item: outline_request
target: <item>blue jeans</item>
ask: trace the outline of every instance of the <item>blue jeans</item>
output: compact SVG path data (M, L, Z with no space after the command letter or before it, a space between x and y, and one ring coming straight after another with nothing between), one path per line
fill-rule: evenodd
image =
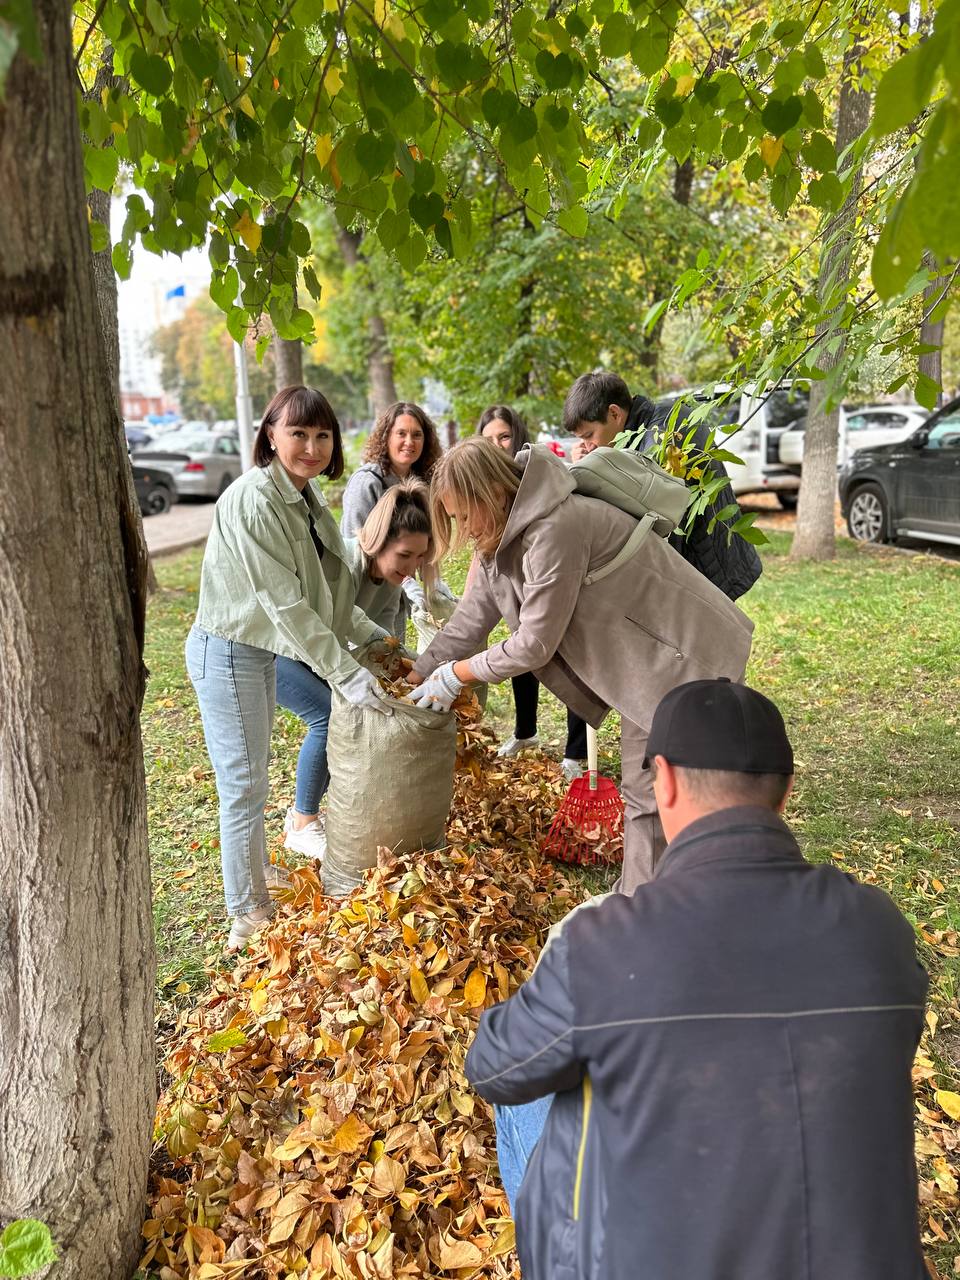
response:
M501 1180L508 1197L512 1214L516 1213L517 1198L529 1159L542 1134L553 1098L553 1093L529 1103L515 1106L495 1106L496 1144Z
M207 748L215 774L220 807L221 856L227 911L231 916L269 906L271 901L263 873L267 858L264 817L269 788L268 773L271 733L276 697L274 654L209 634L194 625L186 641L186 666L198 698Z
M296 793L295 808L300 814L311 815L317 813L320 802L329 784L326 749L331 700L330 686L304 664L279 655L276 659L276 698L279 705L293 712L307 724L308 730L299 754L296 775Z

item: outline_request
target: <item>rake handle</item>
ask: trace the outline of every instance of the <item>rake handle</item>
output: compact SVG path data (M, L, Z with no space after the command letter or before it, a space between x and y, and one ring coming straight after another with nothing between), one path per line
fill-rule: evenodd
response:
M589 789L594 792L598 789L598 736L595 728L588 724L586 729L587 739L587 746Z

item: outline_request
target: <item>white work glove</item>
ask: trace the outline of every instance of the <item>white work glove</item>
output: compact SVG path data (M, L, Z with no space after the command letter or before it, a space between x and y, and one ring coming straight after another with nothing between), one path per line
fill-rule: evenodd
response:
M409 697L410 701L433 711L440 712L448 712L465 684L454 675L454 662L448 662L439 667L418 686L414 688Z
M417 610L425 610L427 606L426 595L423 586L413 577L408 577L403 580L401 588L412 609Z
M352 676L338 685L339 691L352 705L377 711L387 714L392 714L391 709L379 695L379 685L376 677L365 668L360 667Z

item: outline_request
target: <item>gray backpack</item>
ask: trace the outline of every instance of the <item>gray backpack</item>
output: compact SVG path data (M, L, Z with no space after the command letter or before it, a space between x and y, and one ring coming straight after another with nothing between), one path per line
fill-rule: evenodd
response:
M605 501L641 521L649 515L653 531L663 537L669 536L679 523L690 502L691 494L684 480L669 473L647 455L601 445L569 468L578 493Z

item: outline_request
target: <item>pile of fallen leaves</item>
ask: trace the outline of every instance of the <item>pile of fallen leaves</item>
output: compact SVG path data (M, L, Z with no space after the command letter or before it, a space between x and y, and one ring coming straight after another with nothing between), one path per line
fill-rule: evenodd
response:
M583 895L537 849L563 790L555 766L543 760L499 761L492 754L479 725L461 719L461 756L469 767L458 777L447 850L397 857L385 854L360 888L342 903L324 897L313 869L295 870L293 891L280 905L275 923L231 973L217 973L206 996L169 1039L165 1066L170 1078L159 1107L142 1270L150 1277L323 1277L518 1276L512 1224L497 1172L492 1114L464 1080L463 1063L481 1009L512 993L531 970L547 929Z

